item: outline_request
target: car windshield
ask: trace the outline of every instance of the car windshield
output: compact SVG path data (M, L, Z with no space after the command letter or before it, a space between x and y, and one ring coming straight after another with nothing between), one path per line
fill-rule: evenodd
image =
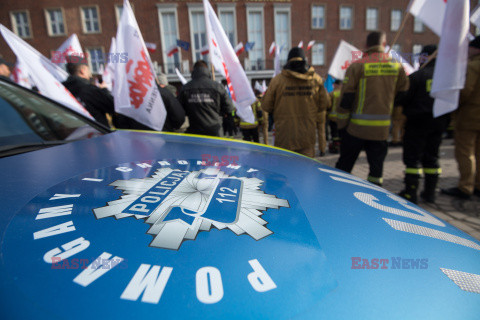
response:
M58 144L62 144L70 141L90 138L104 134L108 131L92 123L73 112L35 94L9 83L4 82L0 82L0 157L33 150Z

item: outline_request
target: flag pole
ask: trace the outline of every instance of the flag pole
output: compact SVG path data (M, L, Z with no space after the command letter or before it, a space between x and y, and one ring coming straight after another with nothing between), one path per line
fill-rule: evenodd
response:
M407 11L406 12L403 19L401 24L399 28L387 53L388 54L391 50L392 48L396 43L397 42L400 35L402 33L405 26L407 20L411 12Z

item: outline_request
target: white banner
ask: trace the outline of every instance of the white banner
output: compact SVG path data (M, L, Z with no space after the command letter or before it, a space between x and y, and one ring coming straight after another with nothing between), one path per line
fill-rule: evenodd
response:
M45 64L43 62L43 56L36 50L4 26L0 24L0 30L4 38L15 54L17 58L27 71L30 76L39 90L41 94L68 107L77 112L92 119L93 118L88 112L73 96L51 73L47 71Z
M213 9L207 0L203 0L206 23L207 35L211 60L214 68L224 76L231 93L232 99L237 109L237 113L245 122L254 123L254 116L250 105L257 101L250 83L240 62Z
M11 79L16 83L28 89L32 89L33 85L30 79L28 68L21 60L17 59L15 66L12 71Z
M458 108L458 103L460 91L464 86L466 77L466 73L468 58L468 37L470 25L469 18L469 0L449 0L447 4L438 51L432 83L431 96L435 98L434 109L434 116L437 117L450 112Z
M439 36L442 34L442 24L444 19L446 7L446 0L411 0L407 9L407 12L409 12L418 19L419 19L428 27L435 33Z
M129 117L153 129L162 131L166 117L166 110L156 83L154 68L152 64L142 36L128 0L124 0L123 10L116 37L116 52L123 53L127 53L128 59L127 63L116 63L114 80L113 93L116 112Z
M69 56L70 55L74 55L84 57L84 54L82 49L78 38L76 34L74 32L57 50L57 52L59 52L65 57Z
M352 62L353 59L361 59L363 54L361 50L358 49L352 45L343 40L341 40L329 69L328 74L337 79L342 80L344 79L346 71Z

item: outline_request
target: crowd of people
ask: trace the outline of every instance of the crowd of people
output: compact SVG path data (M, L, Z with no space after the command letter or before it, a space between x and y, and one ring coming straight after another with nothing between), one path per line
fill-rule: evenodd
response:
M480 36L470 42L468 66L465 87L461 92L458 109L453 113L434 118L433 113L434 100L430 95L435 65L436 45L426 45L420 54L428 57L419 70L407 76L401 64L384 54L387 40L384 32L371 32L367 38L363 59L353 63L348 67L343 81L335 80L332 92L327 93L323 80L307 62L303 49L296 47L290 50L287 61L281 73L272 79L265 94L257 91L257 101L251 105L255 121L249 124L235 114L235 107L226 88L220 83L213 80L207 62L200 60L195 63L191 75L192 79L178 90L169 84L165 75L159 75L157 83L166 111L165 131L177 131L187 123L185 132L193 134L234 137L240 131L245 141L260 142L259 133L263 128L264 143L268 143L268 131L274 130L274 145L311 157L324 156L327 152L340 154L335 167L346 172L351 172L361 151L365 151L369 166L368 181L379 186L383 185L383 167L389 146L403 145L403 159L405 166L405 189L399 194L414 203L418 201L420 180L424 177L424 185L420 197L427 202L435 202L436 189L441 171L439 160L439 148L446 130L450 123L454 123L455 155L459 167L460 177L457 187L441 190L445 194L468 200L473 194L480 196ZM68 78L63 84L78 99L98 122L113 128L153 130L131 118L115 113L114 100L110 92L101 84L93 84L91 72L85 60L67 61ZM0 59L0 76L8 78L9 72L5 60Z

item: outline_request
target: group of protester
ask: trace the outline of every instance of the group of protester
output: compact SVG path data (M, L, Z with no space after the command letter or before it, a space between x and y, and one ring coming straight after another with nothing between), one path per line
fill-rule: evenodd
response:
M388 149L388 141L394 110L402 110L406 120L403 141L403 159L406 166L405 175L405 189L399 194L412 202L417 203L419 185L423 173L425 182L420 196L427 202L435 202L435 192L441 170L439 162L439 150L443 135L450 121L450 114L434 118L433 113L434 100L430 95L435 62L436 45L430 45L423 48L422 54L430 57L419 70L407 76L401 64L385 55L386 37L385 32L372 32L367 37L364 58L351 64L346 71L344 82L335 81L333 93L327 93L322 79L307 62L303 49L296 47L290 50L287 62L281 73L272 79L266 92L258 95L258 100L251 106L255 119L254 123L247 123L235 116L235 108L228 92L222 84L211 79L207 62L200 60L194 64L191 81L185 84L175 97L176 88L168 84L165 76L159 78L157 83L166 111L166 118L163 131L173 131L179 129L188 117L187 133L214 136L224 135L233 136L239 126L245 140L259 142L259 125L268 126L268 119L273 119L275 130L274 145L315 158L317 137L320 156L325 154L327 146L326 132L330 132L330 144L328 148L331 153L341 153L335 167L350 173L361 151L365 150L369 166L368 181L381 186L383 182L383 167ZM472 194L480 195L480 94L480 36L470 42L466 86L461 92L458 109L455 113L455 155L459 166L460 176L458 187L442 190L446 194L468 200ZM66 66L69 76L64 85L99 123L117 128L153 130L133 119L115 112L113 97L105 86L92 84L92 73L84 59L70 59ZM0 76L9 77L9 71L5 61L0 59ZM395 109L398 105L404 109Z

